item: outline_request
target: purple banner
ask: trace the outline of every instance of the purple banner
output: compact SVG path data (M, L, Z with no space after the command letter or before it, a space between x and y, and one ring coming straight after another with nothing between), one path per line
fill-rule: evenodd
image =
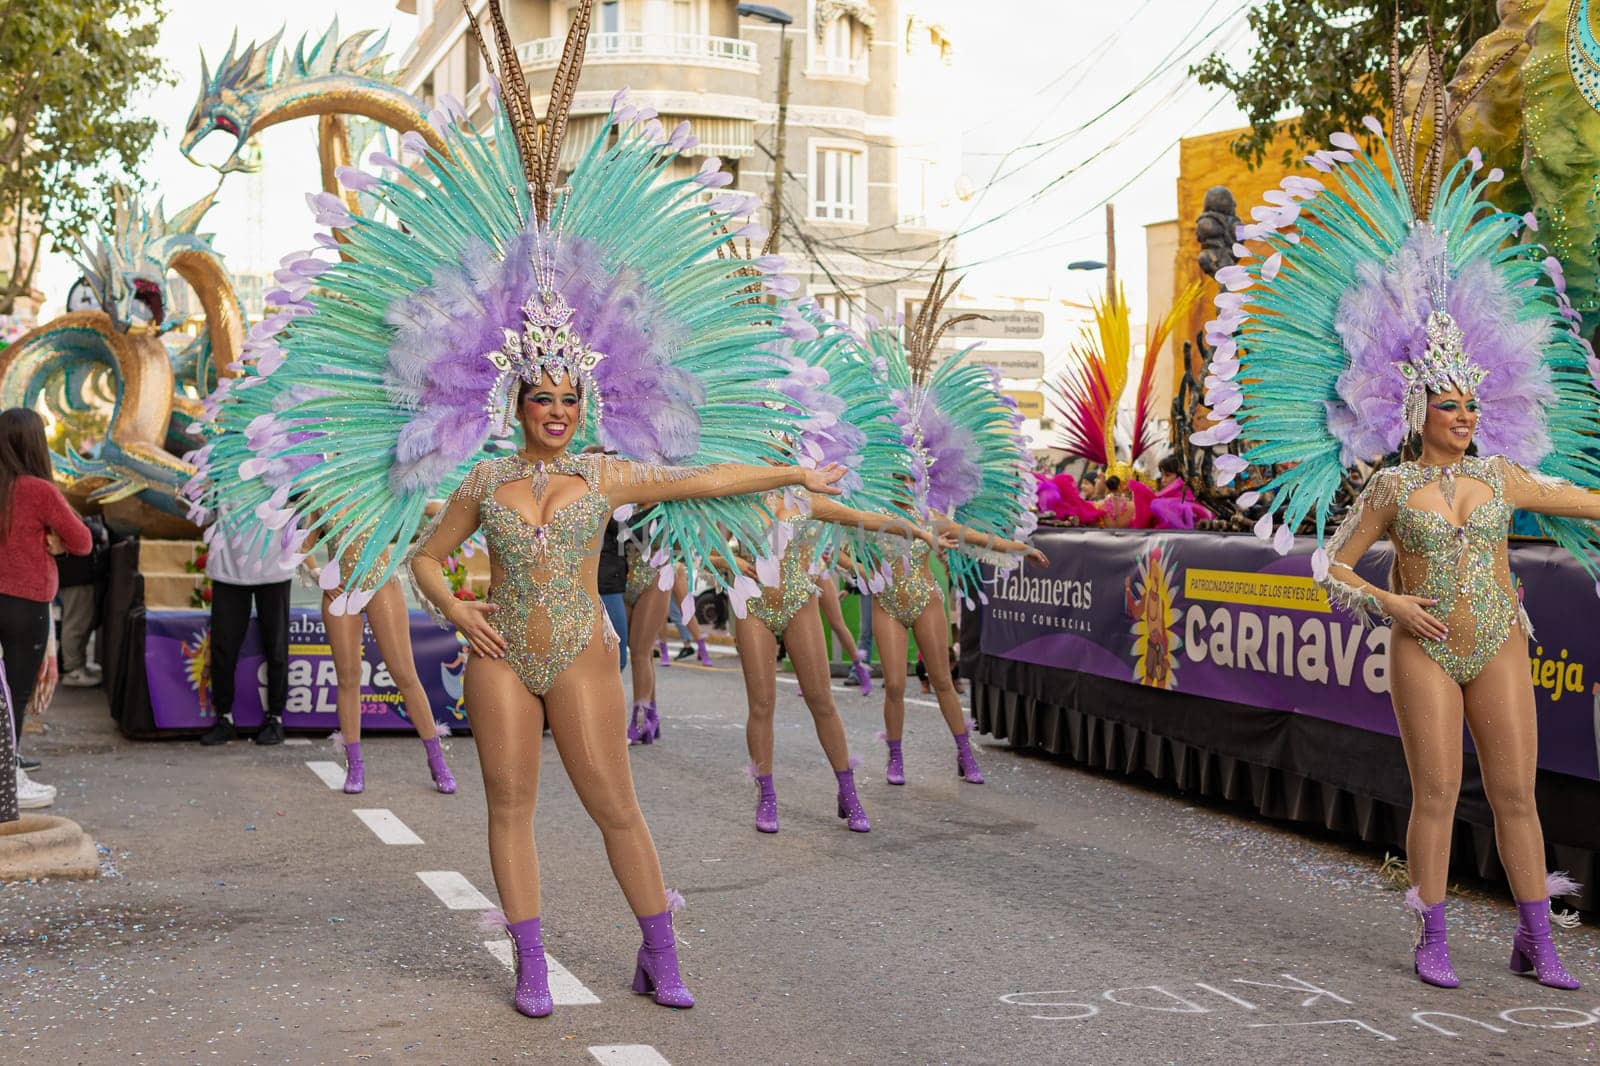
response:
M1310 575L1311 540L1300 539L1287 557L1254 537L1182 533L1128 533L1076 530L1040 532L1033 540L1051 559L1050 567L1002 577L992 586L982 626L982 651L998 657L1105 676L1257 707L1305 714L1392 736L1398 733L1388 695L1389 627L1365 628L1327 600ZM1600 627L1580 623L1595 614L1595 586L1571 557L1553 545L1513 543L1510 560L1537 637L1528 647L1539 722L1540 768L1600 780L1600 685L1586 681L1600 661ZM1386 544L1366 555L1358 569L1369 581L1384 584L1391 558Z
M145 663L155 725L163 729L207 728L214 719L210 688L210 621L208 611L150 611L146 617ZM296 607L291 609L287 705L283 721L286 728L337 729L335 671L320 611ZM466 723L461 686L467 656L453 631L443 629L422 611L411 611L411 639L416 666L436 719L453 726ZM412 729L407 711L369 628L365 632L361 694L363 731ZM236 675L234 721L245 728L260 724L264 714L266 676L256 619L252 618L241 652Z

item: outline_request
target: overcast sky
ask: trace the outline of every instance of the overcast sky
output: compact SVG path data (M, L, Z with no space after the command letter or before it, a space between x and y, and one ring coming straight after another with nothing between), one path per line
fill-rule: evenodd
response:
M1065 272L1068 260L1104 257L1102 199L1112 195L1117 206L1118 258L1137 311L1142 310L1145 265L1143 225L1175 216L1176 139L1187 134L1230 128L1242 122L1232 105L1186 80L1187 65L1216 46L1242 54L1244 0L987 0L983 3L946 1L964 91L963 113L952 116L964 132L964 172L979 194L967 204L969 225L999 217L960 239L960 258L971 265L967 287L974 295L1039 294L1078 298L1099 289L1098 276ZM241 40L261 39L285 25L291 40L308 30L322 31L336 6L344 33L367 27L388 28L396 57L415 35L415 20L384 0L283 0L267 5L219 4L214 0L170 0L160 47L179 83L150 95L148 108L164 125L144 171L174 210L214 188L216 175L185 160L175 147L198 90L201 48L215 63L236 24ZM312 227L302 194L318 188L314 122L301 121L269 129L260 139L266 164L259 177L230 176L206 223L235 270L270 270L281 255L307 244ZM64 257L53 257L42 267L37 284L49 294L54 314L77 271ZM1129 93L1134 95L1101 119L1095 117ZM1202 42L1201 37L1219 25L1225 29Z

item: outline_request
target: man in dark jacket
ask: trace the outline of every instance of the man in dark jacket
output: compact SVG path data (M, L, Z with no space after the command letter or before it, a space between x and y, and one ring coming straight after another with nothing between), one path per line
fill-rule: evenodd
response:
M98 596L96 591L104 584L109 542L107 529L99 516L90 516L84 520L92 536L91 554L80 556L63 555L56 558L60 585L58 595L61 606L61 684L68 687L97 687L102 680L100 667L88 660L88 641L96 621Z

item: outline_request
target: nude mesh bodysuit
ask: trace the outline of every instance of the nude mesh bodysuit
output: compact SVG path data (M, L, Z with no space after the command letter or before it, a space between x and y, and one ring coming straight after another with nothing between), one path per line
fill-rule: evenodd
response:
M875 597L875 602L882 606L888 615L905 628L910 629L930 602L940 595L927 564L933 551L930 545L920 540L911 541L908 546L903 539L884 536L879 539L881 550L890 558L893 577L889 585Z
M1438 600L1428 611L1446 624L1450 635L1442 642L1417 636L1417 644L1459 684L1469 683L1492 660L1520 623L1525 637L1532 635L1515 593L1507 557L1507 539L1513 507L1507 496L1507 480L1536 494L1561 492L1501 457L1465 457L1457 467L1447 468L1408 462L1373 474L1358 502L1330 541L1331 573L1325 584L1330 596L1370 623L1377 611L1370 597L1336 577L1341 572L1351 572L1366 544L1387 533L1395 546L1395 565L1390 579L1393 592ZM1411 502L1421 489L1454 478L1467 478L1489 487L1490 498L1476 506L1458 527L1447 514Z
M508 644L506 659L531 694L541 697L588 646L599 618L607 647L615 649L619 641L596 601L593 572L585 576L584 565L594 558L611 509L607 496L599 490L604 457L594 455L573 457L564 455L544 465L545 474L581 476L589 491L555 511L542 526L531 523L514 508L495 500L495 492L502 485L535 477L536 467L516 454L476 464L453 497L475 503L490 554L491 578L488 600L499 608L494 620Z

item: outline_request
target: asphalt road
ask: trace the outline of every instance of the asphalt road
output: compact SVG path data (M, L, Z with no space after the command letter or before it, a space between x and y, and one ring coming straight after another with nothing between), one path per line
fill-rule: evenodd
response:
M338 758L323 741L272 748L125 741L114 732L99 692L61 691L47 736L30 740L61 796L55 811L80 821L102 845L105 875L97 882L0 885L0 1059L8 1063L674 1063L1246 1063L1487 1062L1549 1054L1580 1062L1600 1057L1600 934L1589 928L1557 934L1566 963L1589 987L1563 994L1506 972L1514 909L1497 891L1471 887L1453 902L1452 945L1462 989L1428 989L1411 976L1412 921L1376 873L1381 855L1300 834L1156 788L983 744L984 786L957 781L951 743L931 704L911 707L907 788L884 784L877 701L839 690L874 831L851 835L834 815L830 775L793 685L780 685L777 775L783 831L772 838L753 832L754 791L743 775L743 693L733 660L712 670L680 665L662 673L663 742L633 754L638 789L672 884L689 900L678 919L682 961L698 1007L680 1014L628 992L638 931L547 738L538 822L547 949L574 981L554 1017L526 1020L510 1007L511 978L472 909L449 909L418 872L453 872L492 900L482 790L470 738L446 742L462 790L451 798L434 794L415 738L368 737L368 792L353 798L331 789L306 765ZM355 810L386 810L421 843L385 844Z

